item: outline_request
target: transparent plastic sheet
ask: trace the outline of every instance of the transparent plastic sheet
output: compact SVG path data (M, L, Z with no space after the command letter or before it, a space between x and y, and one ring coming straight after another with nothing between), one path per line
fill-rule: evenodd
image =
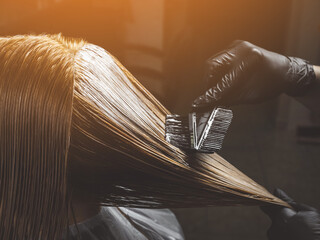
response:
M181 228L174 214L169 209L149 209L117 207L103 207L99 214L83 222L69 226L69 235L64 235L63 240L107 240L105 239L112 240L114 239L119 240L130 240L134 239L145 240L183 240L184 236Z

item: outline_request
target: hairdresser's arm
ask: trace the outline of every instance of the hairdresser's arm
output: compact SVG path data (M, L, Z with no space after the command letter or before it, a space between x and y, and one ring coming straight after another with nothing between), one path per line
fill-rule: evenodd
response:
M194 101L193 107L198 109L205 108L211 108L218 105L223 105L225 106L246 103L257 103L285 93L295 98L311 109L318 110L320 101L320 86L319 67L314 67L304 60L299 58L284 56L264 49L244 41L236 41L227 49L210 58L207 62L207 66L206 79L208 83L208 90L201 96Z
M320 70L320 66L313 66L314 71L316 76L316 78L313 85L305 96L297 97L296 98L297 100L306 106L310 109L314 111L320 112Z

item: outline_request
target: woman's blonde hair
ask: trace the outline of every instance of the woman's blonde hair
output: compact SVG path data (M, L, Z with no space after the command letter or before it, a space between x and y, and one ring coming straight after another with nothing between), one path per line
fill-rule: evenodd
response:
M165 116L170 113L112 56L101 48L81 40L63 38L59 35L42 35L38 36L19 36L0 38L0 198L0 239L58 239L70 223L68 213L72 191L84 192L90 194L103 205L107 205L160 208L165 207L186 207L241 204L246 205L277 204L286 205L275 197L216 154L210 155L199 154L189 155L166 142L164 138L164 126Z

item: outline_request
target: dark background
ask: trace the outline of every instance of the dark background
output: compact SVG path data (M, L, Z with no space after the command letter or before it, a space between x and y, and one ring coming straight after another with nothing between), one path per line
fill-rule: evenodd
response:
M92 43L102 46L114 55L170 110L177 113L188 112L192 100L203 91L203 81L204 61L213 54L225 48L234 40L239 39L246 40L272 51L305 58L316 64L320 64L320 35L319 0L271 0L267 1L247 0L89 0L24 0L10 1L0 1L0 35L55 33L61 33L66 36L83 38ZM303 142L296 132L297 126L319 127L319 114L310 112L295 101L285 96L281 96L268 102L257 105L234 107L234 120L226 138L221 155L249 176L270 190L279 187L286 191L297 200L320 208L319 172L320 168L320 138L305 138ZM219 239L223 240L236 239L254 240L266 238L265 232L270 222L264 214L256 207L216 207L196 209L174 209L183 228L187 239L192 240Z

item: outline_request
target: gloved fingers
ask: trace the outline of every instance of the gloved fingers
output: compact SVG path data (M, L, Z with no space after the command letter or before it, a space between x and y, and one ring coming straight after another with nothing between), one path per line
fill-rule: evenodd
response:
M192 106L195 110L199 111L203 111L207 109L211 109L214 107L214 103L216 103L216 105L218 105L217 103L220 98L220 89L216 87L213 87L208 90L202 95L197 98L193 101Z
M288 220L295 215L296 215L297 212L289 208L277 206L261 206L260 209L267 215L268 215L271 220L279 225L286 223L287 223Z
M244 41L238 40L236 40L226 49L214 55L207 60L206 65L206 70L204 78L208 85L209 85L208 88L217 83L222 77L222 76L226 75L232 66L236 65L237 62L247 55L249 48L250 43Z
M224 68L232 63L236 58L235 52L234 49L230 48L232 49L227 49L220 52L214 55L208 59L206 63L210 69L214 71L215 69Z
M296 211L292 210L293 209L283 207L275 206L267 206L261 208L263 212L267 214L271 219L273 221L283 221L285 222L290 218L296 214ZM285 192L278 188L277 187L274 191L274 195L277 197L290 204L294 203L294 200L289 197Z
M317 211L316 208L314 208L305 204L298 203L296 202L283 191L283 190L276 188L274 192L274 195L279 198L285 201L289 204L297 211Z
M248 81L250 75L255 66L258 61L259 56L256 54L250 54L242 58L234 61L231 68L221 77L217 83L194 101L192 107L201 109L205 108L212 107L219 105L227 106L241 103L246 101L246 94L241 91L249 87L245 85L251 84ZM211 77L214 78L214 76Z
M300 203L298 203L294 202L292 205L295 210L298 211L317 211L317 209L308 205Z
M281 199L291 205L295 203L295 201L290 197L282 190L278 188L277 187L274 191L274 196L275 196Z
M254 83L249 82L248 80L256 66L258 62L259 58L257 54L250 54L234 62L233 67L222 77L221 81L218 82L216 86L220 91L221 95L220 98L221 98L225 95L229 94L235 96L236 95L240 95L241 91L238 90L247 88ZM234 91L235 95L234 94L232 91ZM231 95L230 98L232 97Z
M239 60L246 58L247 55L250 55L255 46L252 44L248 42L240 40L236 40L226 49L214 55L208 59L206 63L207 64L207 68L214 76L214 74L218 74L222 75L224 71L222 70L227 70L229 66L234 65Z
M231 64L235 61L236 57L233 49L227 49L209 58L206 62L206 68L204 76L204 80L207 87L208 88L212 87L213 86L227 73L230 68Z
M222 83L218 83L215 87L213 87L208 90L202 95L194 100L192 106L195 111L199 111L210 110L217 106L223 106L227 107L231 105L235 102L232 98L223 98L223 96L227 94L226 93L227 89L223 85Z
M235 60L243 57L246 53L249 48L254 45L248 42L240 40L236 40L227 48L212 56L207 60L207 64L217 68L232 64Z
M280 216L284 222L286 222L292 217L296 215L298 213L294 210L289 208L282 208L279 213L280 213Z

